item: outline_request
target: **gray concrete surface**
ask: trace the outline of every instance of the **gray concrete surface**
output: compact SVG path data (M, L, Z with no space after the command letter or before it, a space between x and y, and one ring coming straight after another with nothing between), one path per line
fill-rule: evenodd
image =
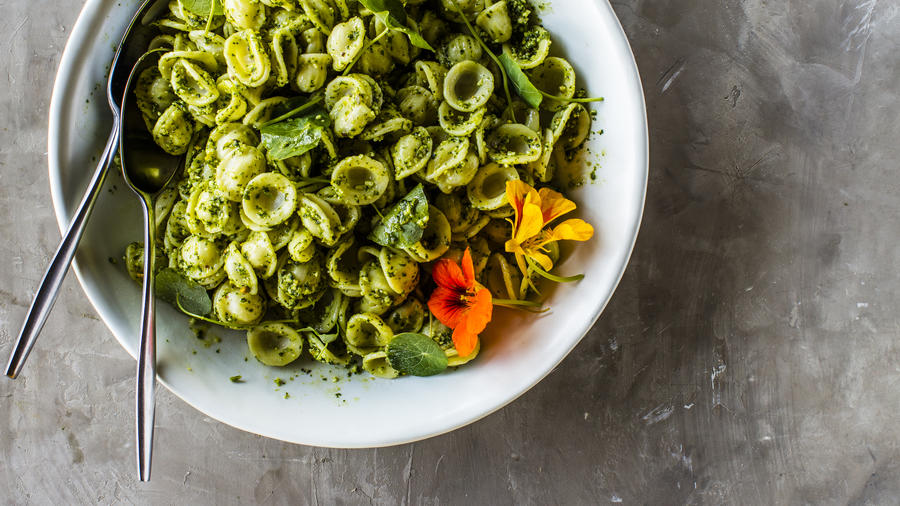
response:
M900 230L898 112L900 29L897 2L885 0L723 0L719 1L629 0L614 3L633 45L645 84L652 137L651 180L644 224L631 265L605 314L575 352L548 378L508 408L457 432L415 444L368 451L329 450L291 445L243 433L206 418L164 390L159 396L157 452L152 483L134 481L132 435L133 360L117 345L71 277L22 378L0 384L0 502L46 504L102 503L203 504L642 504L886 504L900 501L900 341L897 235ZM0 19L0 64L5 81L0 92L0 252L0 356L5 360L32 293L59 237L49 203L45 148L47 107L57 62L81 2L5 0Z

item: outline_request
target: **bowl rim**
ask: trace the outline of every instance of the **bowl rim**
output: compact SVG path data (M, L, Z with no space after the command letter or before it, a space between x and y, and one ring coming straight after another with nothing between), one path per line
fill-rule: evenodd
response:
M637 132L642 138L643 149L635 149L635 154L640 155L634 167L641 170L641 183L639 189L639 209L633 218L630 243L608 295L583 328L578 331L579 335L549 367L524 386L512 391L493 406L473 416L465 417L453 423L403 439L365 444L345 444L311 443L264 434L220 418L197 405L189 400L160 376L158 380L166 389L193 408L216 421L243 431L295 444L312 445L331 448L375 448L399 445L418 441L445 434L478 421L505 407L526 393L551 373L583 339L595 324L609 303L622 280L635 248L645 208L649 177L649 128L644 90L638 66L629 40L619 19L608 0L592 0L601 8L605 8L614 23L617 37L623 42L628 54L626 70L631 73L636 87L635 96L640 112L641 129ZM81 10L65 45L55 77L48 114L48 167L51 199L56 220L60 232L64 234L69 225L72 209L67 206L62 186L60 164L60 133L63 127L61 123L68 79L79 65L77 54L91 30L92 14L104 4L104 0L87 0ZM132 358L136 358L132 351L122 340L99 308L102 303L88 287L88 281L79 265L77 253L72 266L84 294L116 340ZM104 105L106 106L104 86Z

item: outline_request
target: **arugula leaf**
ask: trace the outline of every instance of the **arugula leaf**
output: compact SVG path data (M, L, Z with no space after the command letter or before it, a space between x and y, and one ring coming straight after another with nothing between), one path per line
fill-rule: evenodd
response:
M402 373L414 376L430 376L438 374L445 370L449 364L445 353L437 343L429 337L418 333L402 333L395 336L388 345L386 350L388 362L391 367Z
M423 234L429 218L428 207L428 201L421 183L419 184L389 210L381 221L370 233L369 239L382 246L393 247L408 247L419 241Z
M207 315L212 309L212 303L206 289L197 283L185 277L171 268L164 268L156 274L155 291L157 296L176 307L180 307L199 315Z
M281 160L306 153L317 146L321 140L324 129L330 124L330 118L322 109L315 110L304 116L289 119L264 126L260 130L263 143L266 147L269 155L273 160Z
M500 53L499 59L515 91L527 104L536 109L539 107L543 99L543 95L532 83L516 62L507 53Z
M407 16L402 3L398 0L359 0L361 4L369 10L390 29L399 31L407 35L414 46L432 51L435 49L420 35L418 31L407 26Z
M182 6L189 11L194 14L206 17L209 15L212 8L213 15L224 15L224 10L220 0L181 0ZM210 4L215 3L214 7Z

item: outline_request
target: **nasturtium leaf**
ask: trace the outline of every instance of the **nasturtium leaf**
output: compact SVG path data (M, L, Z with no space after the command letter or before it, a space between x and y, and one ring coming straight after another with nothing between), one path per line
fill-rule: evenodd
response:
M415 376L430 376L438 374L445 370L449 364L445 353L437 343L429 337L419 333L402 333L395 336L388 345L386 350L388 362L391 367L404 374Z
M194 14L205 17L209 16L211 8L213 9L213 15L223 15L224 12L221 0L180 0L180 2L184 8ZM214 2L215 6L210 5Z
M281 160L306 153L317 146L321 140L324 129L330 124L330 118L323 110L317 109L303 116L289 119L265 126L260 129L262 141L266 148L270 158L274 160Z
M527 76L520 67L510 56L505 53L500 53L499 59L515 91L527 104L536 109L540 106L543 97L539 90L533 85Z
M428 223L428 201L421 183L414 188L402 199L392 206L381 221L370 233L369 239L382 246L401 248L411 246L420 240Z
M180 307L193 314L202 316L210 313L212 309L212 303L206 289L194 281L187 278L171 268L165 268L156 274L155 285L155 291L157 296L176 307Z
M432 51L434 51L433 47L420 35L418 31L407 26L407 22L408 18L402 3L398 0L359 0L362 5L372 12L381 21L389 28L399 31L407 35L414 46Z

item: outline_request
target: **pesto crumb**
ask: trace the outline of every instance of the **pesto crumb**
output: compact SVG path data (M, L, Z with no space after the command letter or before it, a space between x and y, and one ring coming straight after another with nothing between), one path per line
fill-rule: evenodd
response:
M242 380L242 375L236 375L229 378L232 383L241 383L245 382Z
M279 386L279 387L284 385L285 383L285 382L282 378L278 377L273 380L276 385Z

